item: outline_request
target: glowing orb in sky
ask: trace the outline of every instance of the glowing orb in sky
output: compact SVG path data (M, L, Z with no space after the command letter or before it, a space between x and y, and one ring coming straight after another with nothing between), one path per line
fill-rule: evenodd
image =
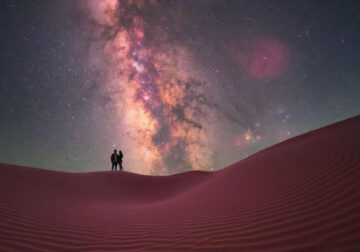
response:
M249 44L249 48L246 53L242 52L241 55L241 64L247 73L253 77L260 80L265 80L270 78L279 76L284 73L285 73L288 68L289 64L289 50L288 46L281 42L275 39L271 38L263 38L259 39L255 39L251 40Z

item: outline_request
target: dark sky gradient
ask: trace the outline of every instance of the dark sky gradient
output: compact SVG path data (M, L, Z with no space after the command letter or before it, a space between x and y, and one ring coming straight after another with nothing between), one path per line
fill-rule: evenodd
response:
M356 1L214 1L210 0L188 1L102 1L57 1L1 1L0 19L1 77L0 100L0 162L18 164L55 170L79 172L103 170L109 169L109 156L113 148L121 148L125 156L124 165L126 170L148 174L170 174L194 169L209 170L220 169L264 148L289 138L356 115L360 114L360 3Z

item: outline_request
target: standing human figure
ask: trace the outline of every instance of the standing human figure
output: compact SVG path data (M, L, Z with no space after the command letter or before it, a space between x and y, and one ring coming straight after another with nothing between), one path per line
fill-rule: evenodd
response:
M123 154L121 150L119 150L118 158L117 162L118 161L119 166L119 170L122 171L123 170L122 163Z
M112 170L116 170L115 171L117 170L118 158L119 157L117 153L117 150L115 149L113 154L111 156Z

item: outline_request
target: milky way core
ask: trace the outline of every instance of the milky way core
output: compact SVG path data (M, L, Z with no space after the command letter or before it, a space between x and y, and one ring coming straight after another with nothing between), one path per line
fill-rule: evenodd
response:
M107 76L103 83L103 90L109 96L114 107L110 112L122 122L121 127L115 130L127 132L126 137L120 142L127 142L129 156L137 157L131 162L140 168L139 172L146 173L166 173L168 165L175 166L178 170L187 169L207 169L212 166L212 152L208 143L207 130L204 124L206 111L209 107L202 90L203 83L192 78L188 71L190 63L186 50L175 43L169 43L166 32L162 27L154 25L150 16L145 17L140 15L145 8L149 13L158 7L156 1L117 1L113 0L101 1L93 0L84 3L94 23L91 29L96 37L91 49L92 57L101 71L107 71Z

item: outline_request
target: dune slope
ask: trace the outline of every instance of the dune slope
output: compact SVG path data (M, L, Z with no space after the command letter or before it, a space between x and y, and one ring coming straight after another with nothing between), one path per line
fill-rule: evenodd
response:
M4 164L0 164L0 251L139 251L182 251L186 250L207 251L360 251L360 116L296 137L273 146L218 172L191 172L165 177L146 176L123 172L64 173Z

